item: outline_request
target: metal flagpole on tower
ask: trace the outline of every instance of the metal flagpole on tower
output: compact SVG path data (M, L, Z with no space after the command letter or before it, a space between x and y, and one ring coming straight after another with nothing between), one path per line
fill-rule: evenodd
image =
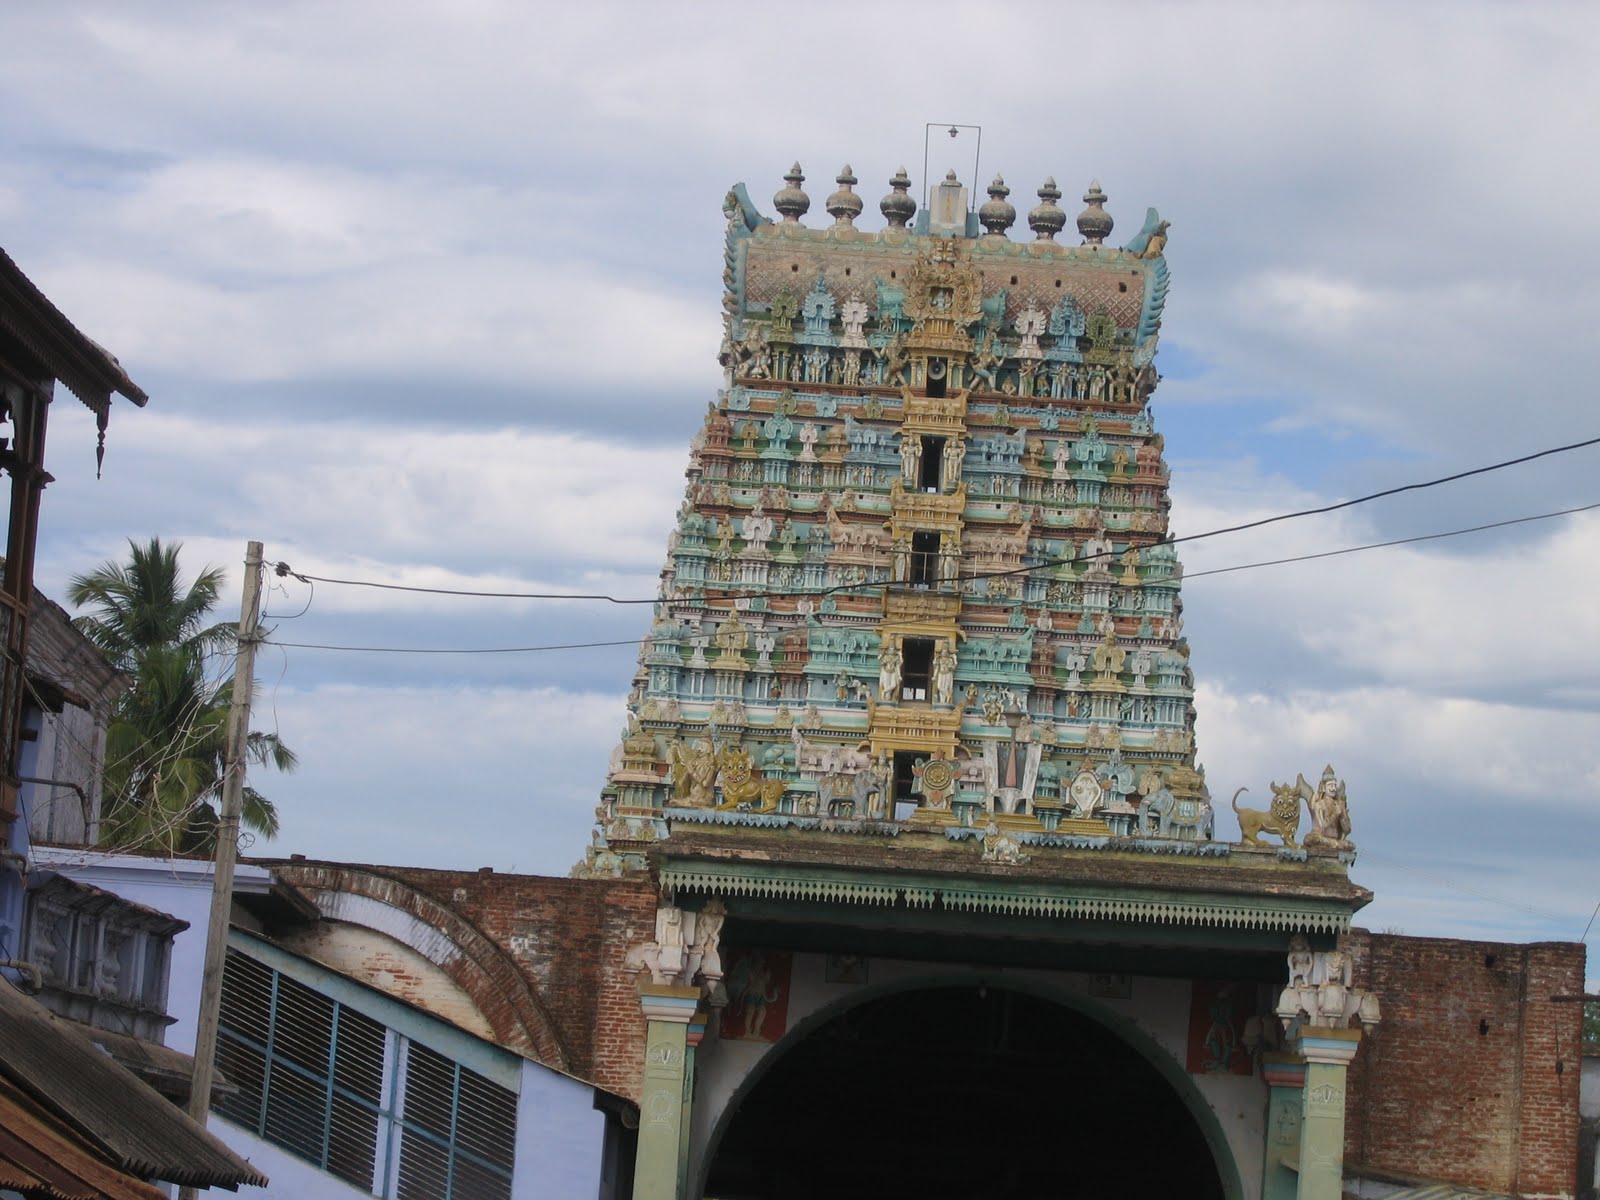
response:
M951 139L955 139L964 131L974 132L974 150L973 175L969 187L969 195L975 199L980 190L979 171L982 129L980 125L952 123L925 123L925 150L922 182L924 190L923 206L924 210L928 207L932 184L929 175L929 169L932 131L937 128L946 131Z
M194 1053L195 1065L188 1112L202 1127L206 1124L215 1065L221 990L237 851L245 771L255 653L259 638L263 544L252 540L247 545L232 695L227 731L223 793L216 832L214 877ZM181 1188L179 1200L196 1200L194 1187Z

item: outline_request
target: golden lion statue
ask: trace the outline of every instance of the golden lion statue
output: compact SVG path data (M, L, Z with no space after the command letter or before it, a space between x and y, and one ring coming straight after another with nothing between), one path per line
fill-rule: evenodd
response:
M1266 833L1280 836L1285 847L1299 848L1295 838L1299 827L1301 794L1297 785L1279 785L1272 782L1273 799L1270 809L1265 811L1238 807L1237 797L1249 789L1240 787L1230 801L1239 821L1243 843L1250 845L1263 845L1259 834Z
M755 801L755 812L769 812L775 810L778 800L785 792L788 783L782 778L770 780L764 778L755 771L752 754L741 747L730 747L718 755L724 801L718 808L725 810Z

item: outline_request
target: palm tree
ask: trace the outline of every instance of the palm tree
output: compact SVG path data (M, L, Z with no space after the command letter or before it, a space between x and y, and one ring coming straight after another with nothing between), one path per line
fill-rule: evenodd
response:
M117 704L108 730L101 837L107 844L167 851L205 849L214 838L225 767L226 726L233 682L231 673L208 679L208 667L232 653L237 630L227 623L207 623L225 577L220 568L208 567L186 586L179 563L180 544L163 545L158 537L142 545L131 541L128 562L110 562L72 580L68 595L75 607L91 609L74 624L135 682ZM292 771L297 759L275 734L251 732L246 751L251 762ZM279 825L276 809L266 797L247 785L243 791L243 824L269 839L277 834Z

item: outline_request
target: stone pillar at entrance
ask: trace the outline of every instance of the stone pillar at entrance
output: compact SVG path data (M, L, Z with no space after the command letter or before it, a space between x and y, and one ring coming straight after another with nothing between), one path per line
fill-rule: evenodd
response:
M695 1015L686 1029L686 1049L681 1111L678 1168L678 1195L687 1197L688 1189L687 1178L691 1129L691 1113L694 1093L697 1050L705 1035L708 1023L707 1012L702 1008Z
M641 1096L633 1200L682 1200L685 1165L684 1147L687 1141L686 1090L688 1086L689 1028L695 1020L701 997L700 987L640 982L640 1004L647 1022L646 1047Z
M1293 935L1288 956L1289 984L1282 992L1276 1009L1289 1043L1305 1062L1298 1159L1298 1200L1338 1200L1342 1192L1346 1081L1346 1069L1359 1044L1362 1028L1370 1029L1382 1020L1377 996L1353 986L1353 962L1343 948L1313 953L1304 934Z
M1299 1156L1299 1200L1338 1200L1342 1193L1346 1082L1346 1068L1356 1051L1361 1035L1361 1030L1306 1026L1301 1029L1296 1045L1306 1061Z
M1294 1164L1298 1162L1302 1122L1303 1092L1306 1070L1305 1062L1293 1055L1269 1052L1263 1055L1262 1074L1269 1090L1262 1196L1264 1200L1297 1200L1298 1178Z

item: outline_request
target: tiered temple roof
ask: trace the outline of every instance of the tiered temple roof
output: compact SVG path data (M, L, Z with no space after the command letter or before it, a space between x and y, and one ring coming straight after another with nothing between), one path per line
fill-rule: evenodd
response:
M1167 539L1167 470L1147 406L1158 379L1153 363L1168 279L1165 224L1152 208L1136 238L1116 249L1098 181L1086 192L1077 246L1056 239L1067 219L1048 180L1028 218L1032 240L1011 240L1016 213L998 176L975 212L952 171L919 212L902 169L882 202L884 229L856 228L863 205L848 166L826 204L832 223L809 228L799 220L811 207L798 164L774 198L777 222L759 213L739 184L728 195L722 387L695 439L655 616L585 870L605 873L644 866L644 852L680 822L890 837L911 831L982 843L988 857L1019 857L1024 848L1170 840L1202 854L1213 830L1209 795L1194 756L1193 679L1181 630L1180 566Z

